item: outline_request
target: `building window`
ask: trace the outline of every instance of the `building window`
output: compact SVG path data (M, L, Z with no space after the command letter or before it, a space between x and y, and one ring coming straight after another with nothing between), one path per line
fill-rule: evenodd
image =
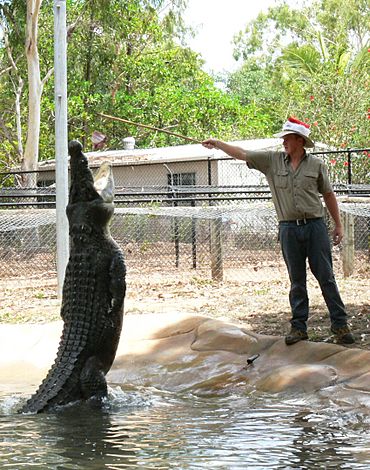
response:
M171 186L194 186L195 184L195 173L169 173L168 175L167 173L168 185Z
M55 185L55 180L38 180L37 183L37 187L47 187Z

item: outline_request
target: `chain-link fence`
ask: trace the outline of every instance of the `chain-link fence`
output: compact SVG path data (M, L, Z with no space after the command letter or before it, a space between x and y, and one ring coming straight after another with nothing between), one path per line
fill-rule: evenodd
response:
M158 193L167 194L171 198L171 192L177 193L188 189L192 192L203 189L212 193L221 192L226 189L238 192L254 187L261 193L261 186L267 186L267 182L263 174L256 170L249 170L244 162L223 155L218 151L211 151L200 145L186 145L182 146L154 149L121 150L85 153L89 160L89 166L94 170L104 161L108 161L112 164L116 188L116 199L128 193L146 195L148 200ZM24 172L17 170L6 172L0 172L0 206L12 203L17 207L32 203L46 206L55 202L55 161L40 162L37 172ZM349 149L341 151L313 152L326 163L331 181L340 192L357 194L364 191L363 185L370 182L370 149ZM265 150L276 150L276 139L261 139L256 141L242 141L244 147L258 148L262 146L252 142L273 141Z
M217 280L224 280L224 272L231 269L242 270L245 280L253 280L256 271L262 267L269 267L272 276L279 276L278 272L284 268L277 237L277 225L275 213L271 201L247 201L204 207L154 207L149 205L140 207L117 207L111 226L111 234L124 251L128 268L132 272L142 273L159 272L176 272L192 270L200 275ZM56 271L56 246L55 209L50 209L0 210L0 278L8 278L20 276L32 276ZM341 202L340 207L345 224L346 237L341 249L341 259L337 263L336 270L344 269L347 276L355 272L369 261L370 203Z
M256 270L267 266L272 276L279 277L280 270L285 270L277 238L277 223L269 189L262 174L246 167L245 163L213 155L201 146L182 146L183 155L173 154L173 149L153 149L151 155L136 151L107 152L89 157L91 167L97 166L107 158L112 162L116 186L115 213L111 227L112 235L124 251L128 268L132 272L171 272L173 277L178 272L192 270L200 275L217 280L224 280L226 270L241 270L244 279L253 279ZM47 162L35 173L10 172L1 174L2 184L0 191L0 278L38 275L56 270L55 187L54 163ZM361 203L354 199L339 203L346 233L334 268L349 275L369 261L370 202L364 197ZM327 162L337 193L347 196L369 196L370 188L357 178L358 174L368 174L368 149L335 152L335 164L333 153L321 155ZM21 187L27 181L37 182L37 187ZM333 172L338 163L341 171Z

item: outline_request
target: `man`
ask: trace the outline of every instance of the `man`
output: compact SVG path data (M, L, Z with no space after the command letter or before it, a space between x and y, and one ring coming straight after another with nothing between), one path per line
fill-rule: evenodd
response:
M292 312L291 329L285 338L286 345L291 345L301 340L308 340L307 325L309 305L306 282L306 259L321 288L322 293L330 314L331 330L335 335L337 343L352 344L355 340L347 324L347 315L337 287L333 272L330 242L324 218L324 210L320 197L321 193L328 210L334 221L333 241L335 245L339 244L344 236L336 198L328 178L326 167L322 161L314 156L306 153L305 148L313 148L315 143L309 138L310 126L295 118L289 118L285 123L281 132L274 136L282 138L285 152L263 151L249 151L216 139L211 138L204 141L203 145L210 149L220 149L233 158L246 161L249 168L258 170L265 174L268 181L279 222L279 238L283 255L288 271L291 285L289 297Z

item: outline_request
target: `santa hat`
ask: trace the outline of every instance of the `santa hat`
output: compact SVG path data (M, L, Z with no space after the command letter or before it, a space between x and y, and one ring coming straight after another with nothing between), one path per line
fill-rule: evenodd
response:
M308 148L314 148L314 143L309 137L310 131L310 127L308 124L301 121L293 117L289 117L285 123L281 132L273 136L281 138L289 134L297 134L304 138L305 142L304 146Z

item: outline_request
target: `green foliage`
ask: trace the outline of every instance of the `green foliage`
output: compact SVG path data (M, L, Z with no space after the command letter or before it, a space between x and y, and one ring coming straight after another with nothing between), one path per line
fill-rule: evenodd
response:
M250 136L264 136L269 126L269 120L263 109L255 103L241 103L237 97L229 95L215 86L213 79L201 70L202 63L197 54L181 44L186 32L180 16L187 1L141 0L67 0L68 46L68 114L69 138L81 139L87 151L92 149L90 137L95 129L107 135L109 148L120 148L124 137L134 135L139 146L144 147L180 144L184 142L178 138L102 119L97 114L101 112L161 128L169 128L175 132L199 139L213 135L228 139L246 138ZM1 9L13 56L17 58L17 69L0 75L1 105L0 117L8 128L8 134L0 136L0 149L7 152L6 166L13 166L21 161L14 151L16 144L16 132L14 103L16 82L15 74L27 81L27 66L24 50L25 2L14 0ZM54 158L54 83L52 79L45 82L42 96L39 156L40 160ZM39 49L41 80L52 69L54 57L53 40L53 0L43 0L39 21ZM23 145L26 137L27 121L27 85L21 94ZM9 65L7 51L0 47L0 70L5 70Z
M337 148L369 146L369 106L368 95L370 79L370 63L368 26L370 22L370 10L366 0L319 0L298 10L290 7L283 3L269 9L268 14L261 14L246 27L245 31L235 37L235 57L244 57L244 64L240 70L231 75L228 84L230 92L237 95L244 102L266 103L265 111L279 127L288 115L295 115L311 123L313 138ZM362 164L356 170L360 179L366 176L368 162L365 158Z
M282 3L260 15L235 37L235 57L244 58L243 66L228 78L226 92L218 88L212 78L202 71L202 63L197 54L183 45L187 31L180 18L187 0L67 0L68 46L68 113L69 138L81 139L87 151L92 149L90 137L95 129L107 135L109 148L120 148L124 137L134 135L140 148L184 143L179 138L103 119L97 115L103 113L170 130L200 140L211 135L225 140L268 137L277 130L288 115L295 114L312 123L313 138L336 147L368 146L369 33L369 8L366 0L318 0L298 10ZM20 96L22 140L24 146L27 129L27 65L24 48L25 40L26 2L22 0L4 0L0 5L0 21L11 48L6 50L4 37L0 43L0 167L8 168L20 163L21 153L17 139L15 96L23 80L24 86ZM53 31L53 0L43 0L39 21L39 48L41 80L52 70L54 58ZM40 159L54 158L54 84L51 78L45 82L41 106ZM10 50L16 66L11 66L9 59Z
M143 130L111 121L103 121L96 114L101 112L161 128L169 127L175 132L201 139L210 133L230 137L236 135L242 137L247 134L250 124L246 121L244 108L238 102L216 88L211 79L201 69L202 63L196 54L187 48L178 46L169 34L169 22L175 18L173 14L160 20L152 8L144 9L140 2L118 2L111 2L108 16L99 17L94 9L86 20L88 24L94 23L94 28L79 29L78 35L74 33L69 47L76 53L70 55L69 69L74 71L69 80L69 100L70 132L72 136L89 135L95 128L108 135L110 147L120 148L122 139L128 135L135 135L139 147L180 144L184 142L175 137ZM121 22L129 16L130 21ZM86 44L85 48L81 49L80 44Z
M255 58L246 59L241 68L237 71L229 76L227 83L227 88L231 91L231 96L235 96L246 109L251 108L255 109L255 115L259 117L259 121L260 129L256 131L255 137L269 137L273 132L278 131L280 122L281 110L277 105L280 99L279 86L277 88L273 78L273 69L267 64L262 64Z

